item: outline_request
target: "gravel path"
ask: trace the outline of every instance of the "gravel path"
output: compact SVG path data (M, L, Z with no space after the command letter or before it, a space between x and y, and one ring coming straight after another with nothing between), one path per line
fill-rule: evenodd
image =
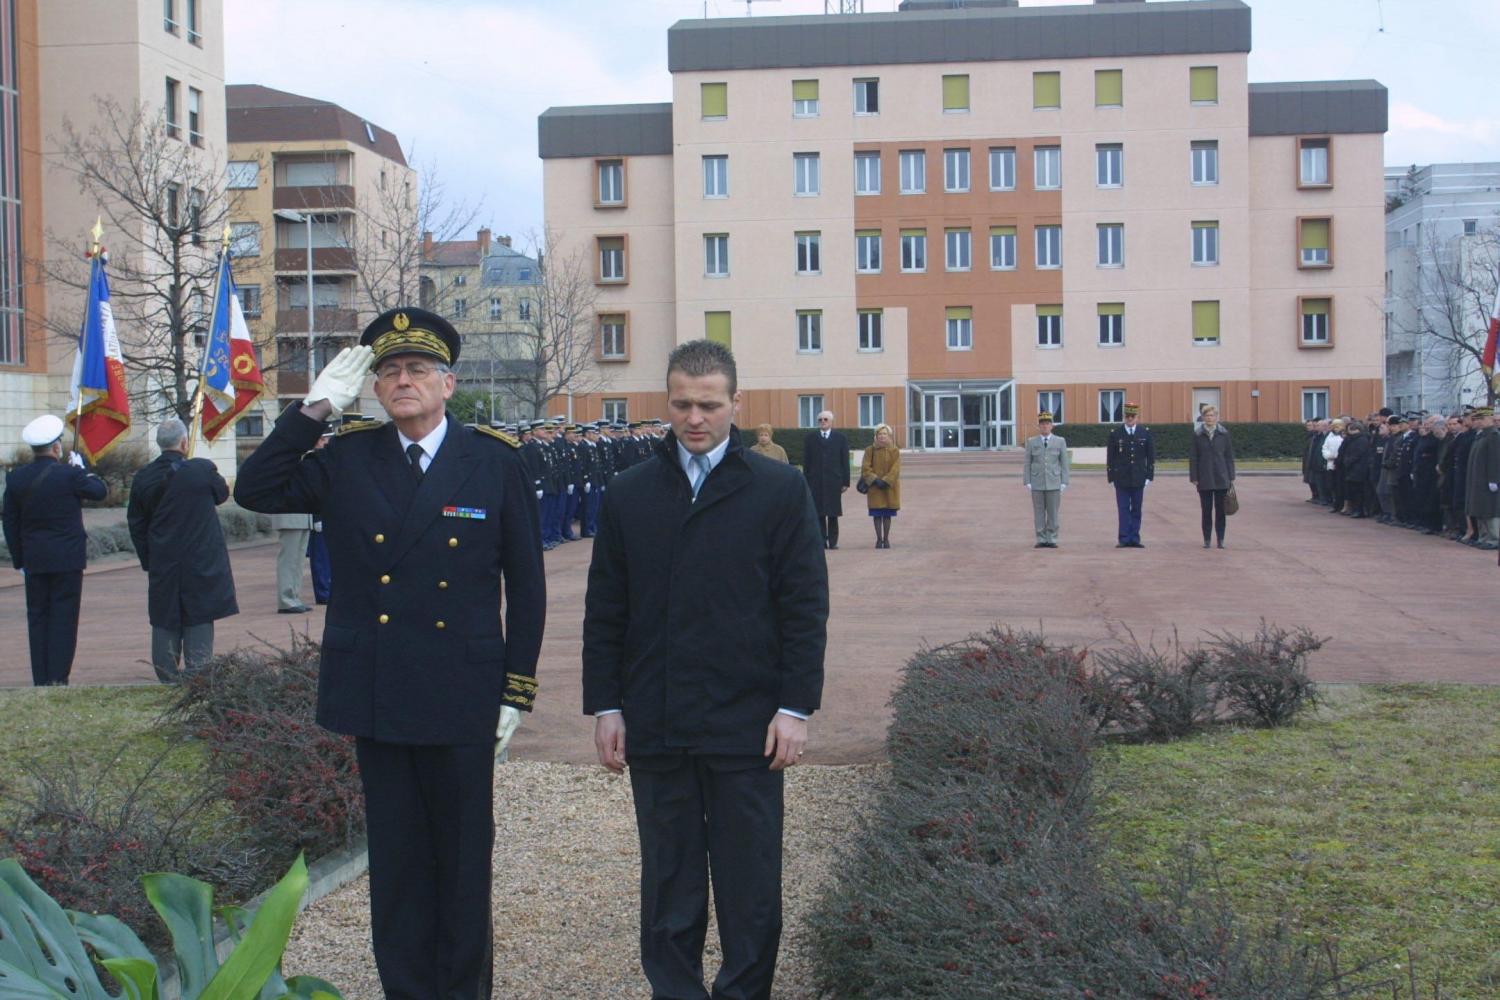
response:
M557 1000L649 997L649 989L640 971L637 939L639 858L628 779L615 777L597 767L516 761L498 768L495 873L495 996L509 1000ZM813 994L804 919L829 876L837 847L845 841L878 770L870 766L803 766L788 772L784 884L784 930L774 998L778 1000L811 1000ZM381 994L369 942L367 880L362 877L313 905L299 920L283 964L287 974L317 974L338 986L348 1000L379 1000ZM711 924L705 964L708 981L718 966L717 932Z

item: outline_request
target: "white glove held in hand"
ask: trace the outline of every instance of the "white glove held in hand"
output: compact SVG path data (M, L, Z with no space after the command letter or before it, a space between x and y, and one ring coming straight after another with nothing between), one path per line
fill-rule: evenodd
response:
M69 454L68 464L75 467L81 468L85 468L85 463L80 453L72 450Z
M497 758L505 752L512 737L520 725L522 714L519 709L507 705L501 707L496 733L495 754Z
M343 349L317 376L310 391L303 401L305 406L326 399L336 417L359 398L369 371L373 352L371 347L363 345Z
M584 492L587 494L591 492L591 488L592 484L588 482L584 482Z
M535 493L537 500L541 500L545 492L541 490L537 490Z
M1489 491L1493 493L1496 492L1500 492L1500 484L1492 482L1488 483Z
M574 494L575 487L574 484L567 484L567 494L571 496Z

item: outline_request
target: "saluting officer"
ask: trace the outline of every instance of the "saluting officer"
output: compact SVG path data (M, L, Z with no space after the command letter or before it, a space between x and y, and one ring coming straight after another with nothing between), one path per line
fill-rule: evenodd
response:
M459 337L447 320L418 308L397 308L376 317L355 348L345 349L320 373L306 399L287 408L266 440L242 466L234 495L250 511L320 514L338 588L331 595L323 639L317 718L329 730L354 736L366 803L373 945L384 992L390 998L490 996L492 980L491 875L494 758L533 703L546 597L533 484L513 438L488 427L467 428L444 412L456 384L450 367L459 354ZM376 396L393 420L345 427L323 450L311 451L327 420L357 399L373 364Z
M1114 485L1118 516L1118 547L1144 548L1140 538L1140 530L1144 492L1154 477L1155 455L1154 441L1149 429L1138 426L1140 408L1138 404L1126 401L1123 408L1124 423L1110 432L1107 445L1107 479Z

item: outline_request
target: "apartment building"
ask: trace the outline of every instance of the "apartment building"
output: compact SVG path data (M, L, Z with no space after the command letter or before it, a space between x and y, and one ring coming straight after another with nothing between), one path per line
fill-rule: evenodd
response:
M1483 375L1471 349L1482 350L1500 267L1500 162L1443 164L1386 168L1385 179L1388 210L1386 217L1386 354L1388 397L1393 408L1454 413L1464 405L1483 405L1487 398Z
M421 248L402 244L416 239L406 224L415 219L416 179L394 134L333 103L257 85L233 85L226 88L231 243L236 276L252 335L261 349L262 363L272 390L258 413L242 418L237 429L241 448L253 448L281 408L307 393L309 355L318 371L342 348L351 345L377 311L369 286L398 279L402 254L409 254L412 289L416 291ZM361 403L366 412L380 413L372 396Z
M207 165L224 160L222 0L0 0L0 247L0 441L17 441L21 427L43 409L61 413L67 402L74 346L70 338L47 330L70 329L83 310L83 295L72 287L43 280L43 266L80 258L102 207L79 195L76 174L62 150L66 122L83 135L100 123L98 99L107 98L128 112L139 106L163 113L169 141L182 142L194 161ZM132 242L116 232L105 235L117 264ZM123 323L120 332L127 351L138 331ZM185 212L192 192L183 192Z
M891 423L910 447L979 450L1016 444L1045 409L1067 422L1118 422L1125 399L1139 401L1148 422L1183 422L1210 401L1232 422L1300 419L1310 413L1378 407L1382 396L1381 271L1376 239L1383 219L1382 152L1387 93L1376 81L1249 83L1250 8L1238 0L1034 7L907 4L897 13L679 21L668 33L671 104L550 108L539 120L547 224L565 247L586 247L596 264L600 364L610 373L606 390L574 401L582 416L661 414L665 357L675 344L704 335L733 345L745 398L739 422L808 427L825 407L844 425Z

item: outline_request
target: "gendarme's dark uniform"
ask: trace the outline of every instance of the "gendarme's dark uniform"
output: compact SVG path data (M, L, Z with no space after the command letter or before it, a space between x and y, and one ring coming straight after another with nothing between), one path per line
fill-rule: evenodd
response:
M241 506L263 512L306 512L321 517L336 585L328 605L318 696L318 722L331 730L357 737L369 832L372 926L377 963L387 998L488 996L492 975L490 916L493 745L501 704L530 710L545 613L545 589L534 484L513 438L488 428L466 428L448 415L445 436L420 478L406 457L394 424L366 423L346 428L321 450L311 451L324 427L294 404L281 416L270 436L242 466L234 493ZM449 348L445 363L457 356L458 337L446 321L416 308L383 314L366 331L362 343L374 342L377 364L385 357ZM405 334L426 331L431 341L382 341L394 326Z
M1137 424L1134 429L1121 425L1112 430L1107 441L1107 479L1115 488L1118 520L1117 547L1141 547L1140 530L1145 484L1154 478L1156 457L1154 440L1149 429ZM1127 402L1125 409L1127 415L1137 414L1140 410Z

